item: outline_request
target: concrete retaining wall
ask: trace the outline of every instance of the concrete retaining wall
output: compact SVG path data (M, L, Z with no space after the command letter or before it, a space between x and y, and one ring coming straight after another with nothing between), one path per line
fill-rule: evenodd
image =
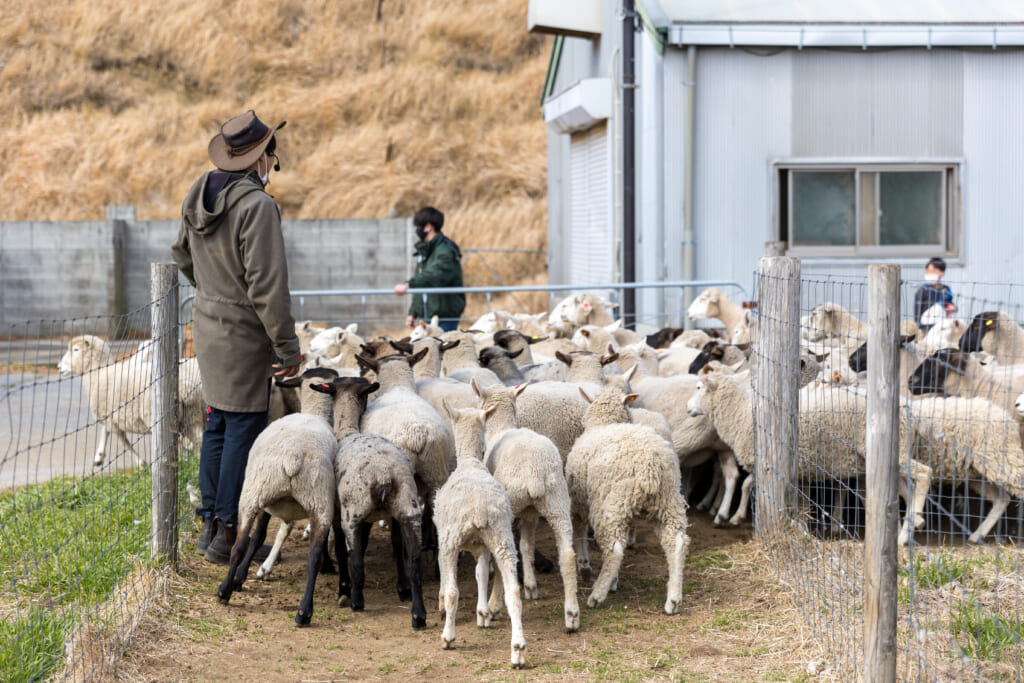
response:
M60 334L68 332L67 321L74 318L74 331L113 335L135 333L148 334L149 314L144 310L150 300L150 262L171 260L170 246L177 234L179 221L136 221L134 207L108 207L106 220L75 222L0 222L0 334ZM284 220L283 228L289 267L289 283L292 290L389 289L412 274L412 232L408 217L384 219ZM364 302L358 297L305 298L292 300L294 317L335 323L360 322L361 333L369 326L392 329L404 319L409 297L371 296Z

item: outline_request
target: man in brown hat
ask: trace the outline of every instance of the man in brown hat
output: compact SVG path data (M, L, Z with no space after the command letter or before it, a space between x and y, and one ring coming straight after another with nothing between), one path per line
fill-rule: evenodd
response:
M204 521L197 548L210 562L227 563L236 537L237 509L250 447L267 423L270 375L295 376L302 360L290 306L290 294L279 208L266 189L273 157L275 170L279 170L275 134L285 123L269 129L251 110L226 122L209 143L208 156L218 170L207 171L194 183L183 203L180 232L172 248L175 263L196 289L193 307L195 350L200 369L206 413L206 424L200 458L200 486L203 505L195 511Z

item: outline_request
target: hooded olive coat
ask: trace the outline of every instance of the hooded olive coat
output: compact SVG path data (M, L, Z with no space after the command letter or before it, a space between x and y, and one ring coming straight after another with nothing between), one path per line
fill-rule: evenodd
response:
M179 234L171 249L176 265L196 289L193 307L193 338L201 375L204 399L209 406L232 412L257 412L267 410L271 365L279 360L285 367L299 364L300 356L293 318L279 208L255 176L212 171L202 175L191 188L182 205L182 219Z

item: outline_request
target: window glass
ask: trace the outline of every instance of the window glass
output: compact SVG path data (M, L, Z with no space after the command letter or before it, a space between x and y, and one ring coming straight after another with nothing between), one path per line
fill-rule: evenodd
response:
M881 245L941 244L943 213L943 173L939 171L917 172L901 172L883 172L879 174L880 206L878 232Z
M795 245L806 246L855 246L855 214L854 175L852 171L794 171L791 176L792 198L791 208L792 216L791 242Z

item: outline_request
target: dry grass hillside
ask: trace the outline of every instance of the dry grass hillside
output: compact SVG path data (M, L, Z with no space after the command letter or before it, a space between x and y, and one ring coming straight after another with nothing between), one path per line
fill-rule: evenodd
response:
M210 167L205 148L223 120L252 107L267 122L289 121L278 138L282 169L269 188L281 204L285 218L408 216L423 203L434 203L448 215L447 232L464 247L546 248L545 132L539 103L551 41L526 33L526 0L498 0L484 3L465 0L305 0L202 2L195 0L3 0L0 27L0 184L5 190L0 220L74 220L102 218L106 204L135 205L139 219L170 219L179 216L180 201L197 175ZM542 257L505 258L504 278L523 283L547 281ZM494 278L478 265L467 271L467 284L493 284Z

